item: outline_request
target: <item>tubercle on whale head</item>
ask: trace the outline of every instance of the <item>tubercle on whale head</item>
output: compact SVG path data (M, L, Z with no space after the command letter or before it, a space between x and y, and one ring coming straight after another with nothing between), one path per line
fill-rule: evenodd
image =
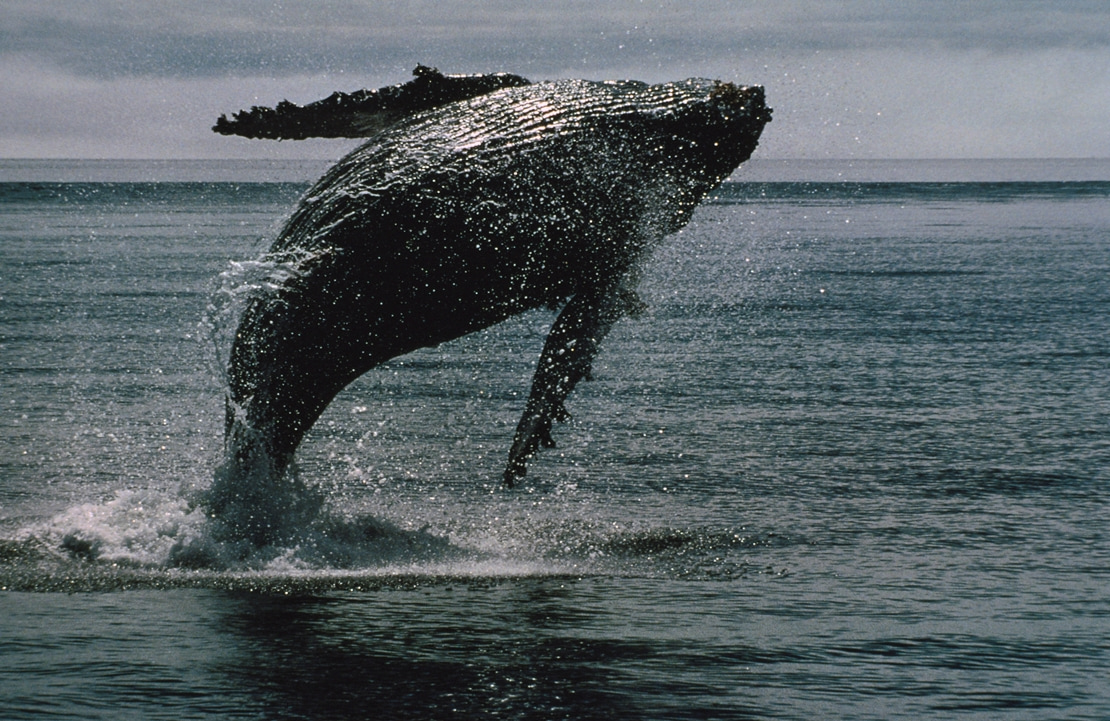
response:
M772 122L772 109L766 106L764 88L758 85L740 86L730 82L723 82L718 80L709 95L709 99L717 104L723 111L743 114L753 121L763 123Z
M730 82L697 78L647 87L647 107L679 137L723 140L758 139L764 125L772 120L772 110L766 105L764 88L759 85L740 85Z
M765 124L771 121L771 109L766 106L764 88L758 85L739 85L718 80L693 78L686 80L649 87L653 109L661 125L660 130L670 136L666 162L673 165L675 177L689 183L697 202L731 174L754 152Z

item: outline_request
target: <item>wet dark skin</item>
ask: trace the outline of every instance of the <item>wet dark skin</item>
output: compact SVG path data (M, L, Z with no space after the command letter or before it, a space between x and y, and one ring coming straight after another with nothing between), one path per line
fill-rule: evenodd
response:
M562 308L543 347L527 403L512 441L503 478L509 487L525 474L527 461L541 448L553 446L552 425L569 417L565 402L577 383L586 378L602 341L616 321L643 308L634 291L638 265L654 243L685 225L697 204L751 154L770 115L761 89L699 79L658 85L577 81L531 83L518 76L449 76L418 67L418 78L409 84L313 104L247 111L216 125L219 132L260 137L308 137L313 121L330 134L368 129L368 142L338 163L305 196L265 258L292 268L292 272L251 302L239 324L229 362L227 465L245 469L264 457L275 474L284 472L302 439L335 395L361 374L398 355L442 343L541 306Z

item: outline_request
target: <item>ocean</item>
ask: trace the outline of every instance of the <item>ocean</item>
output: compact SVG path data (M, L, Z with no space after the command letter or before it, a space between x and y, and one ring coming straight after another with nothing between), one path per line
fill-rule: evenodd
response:
M262 253L324 162L2 161L0 165L0 611L0 717L7 719L1107 719L1110 704L1110 161L751 161L652 255L639 290L648 310L618 324L567 405L574 418L554 430L558 448L540 453L517 489L501 487L503 465L553 311L538 311L374 369L342 393L312 430L298 454L298 476L326 505L293 542L263 551L220 548L196 499L211 481L223 449L223 355L235 310L228 279Z

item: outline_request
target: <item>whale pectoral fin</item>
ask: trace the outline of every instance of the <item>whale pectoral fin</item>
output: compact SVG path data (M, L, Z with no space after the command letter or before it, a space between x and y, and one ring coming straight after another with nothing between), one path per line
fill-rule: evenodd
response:
M374 90L361 90L350 93L336 92L324 99L303 106L284 100L272 108L255 106L248 110L234 113L231 119L221 115L212 129L217 133L263 139L348 138L369 137L400 120L415 113L506 88L526 85L530 82L522 77L505 73L474 75L446 75L433 68L418 65L414 72L415 79L407 83Z
M638 307L638 301L630 290L620 289L602 293L581 293L573 297L557 318L546 340L534 377L529 399L516 431L504 475L504 483L511 488L517 479L526 474L526 462L540 447L549 448L556 446L551 434L554 421L564 422L571 417L564 406L566 399L579 380L589 377L592 362L604 337L617 319Z

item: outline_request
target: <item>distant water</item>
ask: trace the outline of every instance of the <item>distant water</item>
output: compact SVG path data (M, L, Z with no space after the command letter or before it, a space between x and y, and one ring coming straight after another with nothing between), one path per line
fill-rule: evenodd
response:
M228 330L220 280L260 253L323 163L0 161L0 589L0 716L6 719L359 719L363 718L660 719L1106 719L1110 708L1110 161L766 161L750 163L654 255L640 291L650 310L617 326L568 406L575 418L555 431L559 447L536 458L521 489L502 490L499 475L552 313L539 312L375 369L338 397L301 448L300 478L324 496L327 508L288 546L257 552L219 545L193 496L209 484L220 455L223 408L217 342Z

